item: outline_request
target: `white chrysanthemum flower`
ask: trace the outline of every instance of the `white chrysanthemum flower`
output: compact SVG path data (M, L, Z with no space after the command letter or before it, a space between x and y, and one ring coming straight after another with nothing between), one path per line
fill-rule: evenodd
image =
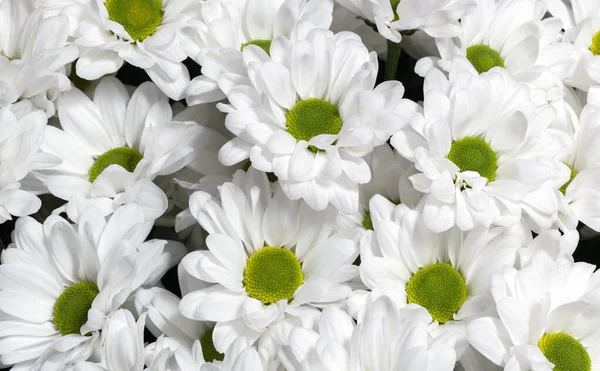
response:
M255 45L265 50L268 55L272 40L279 36L294 40L301 38L309 31L315 28L329 29L332 18L333 0L209 0L200 3L201 10L200 19L188 21L188 26L182 30L185 37L184 49L189 56L202 66L202 75L193 79L186 91L188 105L220 101L225 98L228 90L233 86L227 81L223 81L219 78L225 74L246 76L246 68L244 64L242 51L249 45Z
M410 207L415 207L421 199L422 194L414 189L408 177L416 172L414 165L400 155L388 145L383 145L376 148L363 159L368 163L372 176L370 182L359 186L359 212L352 214L339 214L336 224L339 230L343 230L348 228L357 227L367 230L373 230L373 225L370 214L369 207L369 203L373 196L378 195L395 204L402 203Z
M476 3L472 0L401 0L336 0L342 5L346 7L372 24L382 36L394 43L399 43L402 39L402 31L422 30L434 37L450 37L455 36L460 32L459 20L474 10Z
M598 187L600 180L600 88L593 87L589 89L588 104L581 112L579 126L575 134L575 149L565 160L571 171L571 178L559 190L564 196L559 215L558 225L564 230L571 230L576 229L579 220L596 231L600 231L600 191Z
M351 265L358 255L357 229L331 235L337 212L332 207L318 213L302 202L289 200L279 188L272 196L271 186L264 172L258 179L241 186L227 182L219 188L220 202L205 192L195 192L190 199L190 210L201 226L210 233L206 242L209 251L194 251L181 261L187 273L211 285L207 288L194 291L185 296L180 303L180 310L186 317L198 320L217 322L212 336L217 351L224 352L235 338L242 337L253 343L262 336L261 343L271 336L270 330L292 324L310 328L320 312L315 308L345 300L352 291L347 282L358 276L358 267Z
M65 93L58 99L58 115L62 129L50 126L46 130L42 150L62 158L62 164L44 173L44 181L52 194L69 202L67 209L69 217L74 220L78 219L82 209L91 204L101 208L107 216L121 204L133 202L143 206L148 219L156 219L167 209L167 200L163 192L151 182L157 177L171 175L191 162L197 156L203 145L203 133L210 130L193 122L181 122L174 118L166 96L151 82L140 85L130 97L126 87L113 77L105 77L94 91L93 101L77 88Z
M335 35L327 30L312 30L305 39L293 42L281 37L276 38L271 45L271 58L257 46L249 45L244 52L249 78L240 79L228 92L229 105L219 104L219 108L227 113L226 126L236 137L225 145L219 153L219 158L224 165L234 164L249 158L255 169L274 173L287 196L292 199L303 199L314 209L323 211L330 203L346 214L358 211L358 185L366 183L372 178L368 165L362 158L377 146L381 145L406 122L417 108L415 104L402 98L404 88L398 81L387 81L373 89L377 73L376 53L369 53L356 34L344 32Z
M25 216L37 212L41 206L41 202L37 196L34 187L28 187L33 171L40 170L54 166L61 161L56 157L39 151L46 127L47 119L43 111L37 111L26 114L22 117L17 117L11 110L11 106L0 109L0 224L12 219L11 215L18 216Z
M386 296L382 296L373 302L366 316L356 327L351 317L339 309L332 306L325 308L318 322L318 332L306 329L298 328L292 330L289 337L289 345L282 347L278 354L287 371L307 371L311 370L330 371L410 371L414 370L435 371L449 371L454 369L456 357L453 347L455 336L451 334L432 339L428 333L428 329L431 318L426 310L416 305L400 309Z
M182 38L179 33L185 22L193 16L192 8L196 2L182 0L41 0L42 7L46 7L51 14L57 12L67 14L71 22L72 36L80 51L80 56L76 64L76 75L88 80L94 80L117 71L126 62L145 70L153 81L166 95L175 100L184 98L184 92L190 80L189 72L182 62L186 57L180 47Z
M499 227L489 230L481 226L466 233L454 228L444 233L434 233L427 228L419 212L408 209L404 205L380 207L384 202L375 196L370 204L376 215L384 215L391 211L395 217L391 220L381 220L376 223L371 245L361 250L360 276L371 292L356 291L350 302L351 312L359 318L364 317L365 305L382 295L388 295L400 308L410 304L418 304L428 310L433 320L440 324L429 329L436 338L441 334L456 332L457 339L456 350L460 358L467 349L466 328L470 321L493 311L493 302L489 294L490 275L507 265L512 266L516 258L516 252L522 245L522 238L507 234L505 228Z
M505 369L521 371L536 370L574 370L589 371L597 369L600 359L598 351L600 347L599 333L600 316L598 310L598 274L594 274L595 266L585 263L574 263L556 258L543 249L538 249L527 259L521 269L507 267L492 279L492 292L496 304L497 316L480 318L473 321L468 327L468 338L470 343L489 360Z
M587 91L591 86L600 83L600 3L595 1L583 0L544 0L548 7L548 11L555 17L561 19L564 32L564 41L574 44L575 50L575 55L577 59L576 69L569 77L565 79L565 83L582 90Z
M441 57L425 57L418 62L415 71L423 77L431 67L438 66L448 72L453 58L457 55L465 56L479 74L485 72L494 67L504 67L515 80L531 83L546 90L549 100L561 99L564 94L561 80L571 75L575 68L576 62L571 44L559 42L561 23L557 18L543 19L547 9L542 2L537 0L477 0L478 6L474 12L462 18L460 24L461 31L456 38L439 38L435 40Z
M69 34L69 22L66 16L60 15L44 18L41 10L35 8L34 0L20 0L18 1L0 1L0 16L2 20L0 27L0 108L16 103L14 109L18 108L27 111L40 109L45 111L48 117L53 116L55 112L54 101L60 93L71 89L71 84L66 74L66 65L77 59L78 53L77 48L66 45Z
M65 362L84 361L107 343L101 341L101 331L107 318L122 305L138 287L151 287L157 284L164 273L181 259L186 249L181 243L159 240L144 241L153 223L146 222L140 209L135 205L127 205L118 209L107 222L101 212L95 208L87 209L78 225L73 226L59 216L50 216L43 225L28 217L18 219L13 236L15 242L3 251L0 269L0 328L12 330L0 333L3 346L0 352L0 363L4 365L20 364L24 367L39 367L56 353L70 353L61 360Z
M569 180L568 167L558 160L571 150L573 138L562 130L550 128L556 112L550 105L536 103L534 93L528 84L515 82L504 69L497 68L480 75L463 67L467 60L455 59L448 78L438 69L429 70L425 80L423 110L411 118L411 125L404 126L391 140L393 147L406 158L414 162L420 173L409 177L416 189L425 193L422 203L425 222L430 229L440 232L457 225L461 230L468 230L478 225L488 226L493 225L510 226L519 222L523 214L545 228L549 228L555 219L559 204L553 192Z

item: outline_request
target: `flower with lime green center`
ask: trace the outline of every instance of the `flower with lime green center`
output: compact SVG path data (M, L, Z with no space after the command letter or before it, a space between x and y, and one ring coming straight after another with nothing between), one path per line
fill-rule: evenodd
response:
M566 190L578 173L573 167L567 164L565 164L569 167L570 171L570 178L564 185L559 188L559 190L564 196L566 192Z
M110 165L119 165L129 172L133 172L143 157L137 150L129 147L120 147L108 151L96 158L94 163L89 171L89 180L92 184L96 178Z
M592 39L592 43L589 48L591 52L595 55L600 55L600 31L599 31L593 35Z
M504 61L500 54L495 50L486 45L480 44L478 45L473 45L467 48L466 52L466 56L478 73L483 73L488 71L494 67L500 67L505 68Z
M255 45L259 47L265 51L270 56L270 52L271 40L261 39L255 39L257 40L252 40L241 45L240 50L242 51L249 45Z
M247 260L243 278L243 282L245 289L249 296L260 301L266 305L277 302L282 299L291 300L295 292L303 283L303 274L301 264L297 257L291 251L284 248L269 246L265 246L251 255Z
M88 321L88 312L92 306L93 301L100 292L96 284L91 282L79 282L68 287L58 298L53 308L54 323L62 335L76 334L80 334L80 328Z
M538 342L538 346L546 358L555 365L553 371L590 371L592 362L590 356L584 346L577 340L569 334L557 332L543 335Z
M324 100L315 98L311 98L299 101L289 110L285 117L286 118L287 132L292 135L295 139L307 141L318 135L326 134L335 135L339 133L342 127L342 120L338 108L333 104ZM310 150L316 153L317 149L311 146Z
M161 25L164 13L162 5L162 0L106 0L105 5L108 12L108 16L111 21L121 24L134 41L142 41L153 34L157 28Z
M482 139L477 137L465 137L452 143L447 158L459 167L460 171L473 171L478 172L480 176L487 178L489 183L495 180L498 165L496 153L492 149L490 145Z
M445 263L434 263L418 270L410 279L406 287L407 297L408 303L413 303L418 304L427 309L433 319L441 323L449 321L453 319L453 315L459 310L467 298L467 288L465 280L461 274L449 264Z
M214 345L213 341L213 337L214 327L211 328L211 329L204 333L200 341L201 346L203 355L205 362L212 362L216 360L223 361L225 355L217 351Z

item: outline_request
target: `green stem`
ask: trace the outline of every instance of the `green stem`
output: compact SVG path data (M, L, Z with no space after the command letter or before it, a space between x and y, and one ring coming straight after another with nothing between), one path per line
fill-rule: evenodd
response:
M392 80L396 80L396 74L398 62L399 58L401 54L401 44L397 43L387 40L387 57L385 70L384 81Z

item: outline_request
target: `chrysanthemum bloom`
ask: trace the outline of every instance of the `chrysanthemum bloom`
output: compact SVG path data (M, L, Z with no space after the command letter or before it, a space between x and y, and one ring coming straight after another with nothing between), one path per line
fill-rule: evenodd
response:
M531 83L546 90L549 99L554 100L559 99L564 95L562 80L573 74L576 64L573 45L560 42L561 21L555 18L543 19L547 9L541 0L478 0L476 10L461 19L459 32L456 38L437 38L436 42L441 58L427 57L420 60L414 70L423 77L429 68L437 66L448 72L452 61L457 54L466 57L478 73L483 73L494 67L504 67L515 80Z
M575 149L564 161L571 170L571 176L568 182L559 188L559 192L564 196L559 215L559 226L564 230L572 230L576 228L579 220L596 231L600 231L600 190L598 186L600 179L600 90L596 86L589 89L588 104L581 112L579 126L575 134Z
M434 233L426 227L420 213L399 204L393 212L394 219L380 221L375 228L371 246L361 251L360 276L371 292L356 291L350 301L351 311L360 320L364 315L366 303L371 302L381 295L387 295L400 307L412 304L418 304L426 309L437 324L429 329L433 336L456 332L457 339L456 348L458 358L462 357L468 346L466 339L466 326L474 319L489 313L493 308L493 301L489 295L490 275L507 265L512 266L516 258L516 251L524 244L520 237L508 234L505 228L498 227L489 230L483 227L476 228L469 232L463 232L455 228L443 233ZM376 210L379 204L374 196L370 207Z
M74 226L58 216L49 216L43 225L28 217L18 219L13 236L15 242L3 251L0 269L0 328L5 329L0 336L3 345L0 351L0 363L4 365L18 364L23 367L37 367L55 353L69 353L69 357L63 357L63 362L84 361L95 351L106 345L101 339L101 331L107 318L122 305L138 287L154 287L168 269L179 261L185 252L185 247L181 243L161 240L144 241L153 223L145 221L142 213L137 205L128 205L117 209L108 222L97 208L89 208L82 216L80 224Z
M555 17L559 18L562 22L562 27L564 30L564 41L571 43L575 46L575 55L577 59L576 69L572 75L565 79L565 83L582 90L587 91L591 86L600 83L600 3L595 1L581 0L544 0L548 7L548 11Z
M506 267L502 273L492 279L492 292L496 304L497 316L484 317L474 320L468 327L468 339L473 346L493 363L506 369L521 371L532 370L574 370L589 371L597 369L600 361L598 350L600 345L599 336L600 313L598 309L598 275L594 273L595 266L585 263L567 263L564 259L560 260L543 249L538 249L523 265L521 269Z
M454 369L456 357L453 347L455 336L451 334L432 339L428 333L428 328L431 318L426 310L416 305L400 309L386 296L382 296L373 302L363 320L355 327L354 322L348 314L333 306L324 309L317 325L317 331L299 328L293 329L290 334L289 345L281 348L279 355L283 365L290 371L320 370L325 371L409 371L413 370L436 371L449 371Z
M547 104L536 104L533 88L526 84L515 82L504 69L497 68L481 75L462 67L462 63L453 63L448 78L438 69L429 70L425 80L423 110L415 115L391 140L393 147L406 158L414 162L420 173L410 177L415 188L426 194L421 203L426 225L435 232L446 231L454 225L465 231L478 225L489 226L493 224L504 226L515 225L524 213L541 225L550 227L556 217L559 202L551 202L552 191L548 197L529 197L541 189L555 190L569 180L569 168L559 161L560 156L572 148L573 138L564 131L550 127L554 118L555 110Z
M60 93L70 89L71 84L66 74L66 65L77 59L78 53L77 48L66 45L69 34L69 22L67 17L62 15L53 16L43 19L41 10L35 8L34 0L19 1L1 1L0 6L0 17L2 21L0 27L0 108L10 105L15 103L14 110L30 111L40 109L45 111L48 117L53 116L55 112L54 101Z
M18 216L25 216L37 212L41 206L41 202L35 194L37 193L35 187L29 187L32 171L43 169L57 165L61 161L56 157L39 151L47 121L45 113L39 110L34 112L28 113L21 117L17 117L11 110L11 106L0 109L0 216L0 224L12 219L11 215Z
M82 209L91 204L101 208L107 216L119 205L133 202L143 206L148 219L156 219L167 209L167 200L164 194L152 181L157 177L171 175L191 162L202 148L203 133L207 130L193 122L180 122L174 118L166 96L152 83L144 83L137 88L131 97L123 84L113 77L105 77L95 90L92 101L81 91L74 89L62 95L58 101L58 113L61 129L49 126L46 131L42 150L62 158L62 164L44 173L44 181L52 194L69 202L67 212L71 220L77 220Z
M274 173L287 196L292 199L303 199L314 209L323 211L330 203L346 214L358 212L358 185L366 183L372 178L368 165L362 158L377 146L381 145L408 120L417 108L414 103L402 98L404 91L402 84L397 81L384 82L373 89L377 73L377 60L375 52L369 53L356 34L345 32L335 34L325 30L312 30L305 39L293 42L280 36L271 43L271 58L257 45L249 45L244 50L244 57L248 70L248 78L237 79L236 85L227 92L230 105L219 104L219 108L227 113L226 126L236 137L220 149L219 158L224 165L234 164L249 158L253 167L259 170Z
M209 232L206 243L209 250L192 252L183 259L182 264L187 273L211 286L187 294L180 303L180 310L187 317L198 320L217 322L212 335L216 351L223 353L236 337L245 338L252 344L260 337L269 337L272 329L289 325L311 327L320 312L315 308L345 300L352 291L347 282L358 276L358 267L352 265L358 254L357 230L349 230L339 234L331 234L337 213L332 207L318 213L300 201L291 201L278 188L272 196L271 186L265 174L253 184L239 186L234 183L225 183L220 188L220 201L204 192L195 192L190 199L190 210L201 226Z
M246 76L246 68L244 64L242 51L249 45L257 45L268 53L274 37L282 36L292 40L305 37L306 33L314 28L328 29L332 19L333 0L209 0L200 3L199 19L190 20L182 32L185 37L184 51L202 67L202 75L193 79L186 90L187 102L190 105L201 103L214 102L224 99L228 90L233 86L227 80L223 81L219 78L225 74Z
M401 31L423 30L433 37L450 37L455 36L460 32L459 19L473 11L475 7L475 0L425 0L338 0L338 2L366 20L375 26L380 34L392 42L399 43L402 39Z
M181 63L186 57L180 47L181 38L180 29L193 15L191 9L195 3L190 1L179 0L41 0L41 6L50 8L52 12L68 13L71 24L73 38L80 51L80 57L76 64L76 75L88 80L94 80L117 71L125 62L145 70L153 81L166 95L175 100L184 99L184 91L190 81L188 69Z

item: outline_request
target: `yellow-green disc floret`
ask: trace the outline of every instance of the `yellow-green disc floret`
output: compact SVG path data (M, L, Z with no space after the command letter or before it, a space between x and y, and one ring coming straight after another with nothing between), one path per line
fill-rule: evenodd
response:
M542 336L538 342L538 346L547 359L555 365L553 371L591 371L591 359L587 351L581 343L573 337L565 333L550 333Z
M408 303L413 303L418 304L427 309L434 320L443 323L453 319L453 315L458 311L466 300L467 296L467 288L465 280L460 273L449 264L443 263L434 263L418 270L411 278L406 286L407 298Z
M119 165L129 172L133 172L140 161L143 157L137 150L127 147L120 147L108 151L98 157L92 166L89 171L89 181L93 183L96 178L109 166L114 164Z
M457 165L460 171L474 171L479 173L483 177L487 178L489 182L493 181L496 177L497 163L497 156L488 143L482 139L477 137L465 137L452 143L449 153L446 157Z
M252 40L241 45L240 50L243 51L247 45L255 45L261 48L262 49L270 56L270 52L271 40L261 39L255 39L257 40Z
M293 252L284 248L268 246L265 246L251 255L247 260L243 278L243 282L245 289L249 296L261 301L265 305L273 303L283 299L291 300L297 288L301 286L303 282L303 274L300 262Z
M592 38L592 43L589 48L591 52L595 55L600 55L600 31L596 33L595 33Z
M88 316L88 312L92 305L93 301L99 293L97 285L91 282L81 282L69 286L58 298L53 308L54 324L62 335L76 334L80 334L80 328L87 322Z
M369 211L367 211L364 216L363 218L362 225L365 229L369 230L373 230L373 226L371 216Z
M163 18L164 12L162 8L162 0L106 0L105 5L108 12L109 19L117 23L121 24L134 41L141 41L152 35L161 24Z
M480 44L478 45L473 45L467 48L466 53L466 57L480 74L488 71L492 68L498 66L503 68L505 67L503 59L497 51L485 45Z
M287 130L295 139L307 141L316 136L323 134L335 135L339 133L342 127L342 120L340 116L338 108L332 103L320 99L310 98L309 99L298 101L295 105L286 115L286 120ZM310 151L317 152L318 149L309 147Z
M566 192L566 190L578 173L573 167L567 164L566 164L569 168L571 172L570 177L570 178L564 185L559 188L559 191L564 195Z
M205 333L202 337L200 341L203 355L205 362L213 362L214 360L223 361L225 355L217 351L214 345L213 341L213 337L214 327L213 327Z

